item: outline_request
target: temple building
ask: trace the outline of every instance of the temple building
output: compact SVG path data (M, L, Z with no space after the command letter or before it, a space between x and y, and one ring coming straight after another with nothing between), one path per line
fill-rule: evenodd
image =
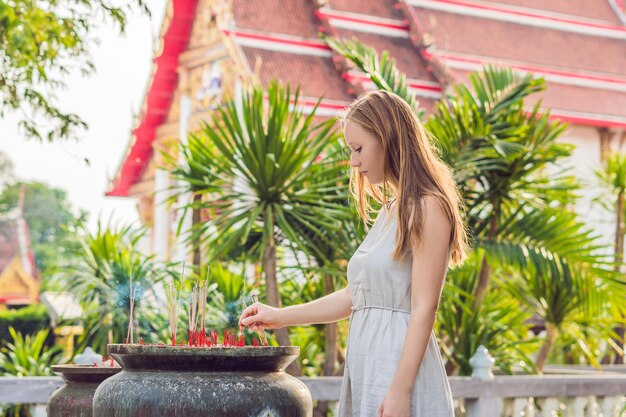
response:
M18 207L7 213L0 214L0 311L9 308L17 308L39 302L40 284L36 270L33 253L31 249L28 226L22 215L22 210Z
M522 73L531 73L546 78L547 90L529 98L529 107L541 100L541 110L551 109L552 117L568 122L570 126L560 140L577 146L571 161L579 178L592 180L594 171L612 150L623 149L626 141L626 9L622 0L401 0L170 0L162 28L160 49L156 55L150 82L141 112L119 169L111 184L108 195L137 198L141 221L151 229L149 250L162 259L176 259L181 253L174 234L175 215L162 204L170 181L167 172L158 168L161 164L160 150L172 149L172 145L198 129L220 102L237 96L247 82L266 83L274 79L301 86L301 105L308 109L323 96L318 115L331 118L361 93L374 88L372 83L344 58L335 54L319 37L320 32L333 36L357 39L380 52L388 50L408 79L410 86L428 115L436 102L457 82L466 82L468 73L488 64L508 66ZM602 221L605 214L589 210L590 199L583 199L578 210L611 242L612 228Z

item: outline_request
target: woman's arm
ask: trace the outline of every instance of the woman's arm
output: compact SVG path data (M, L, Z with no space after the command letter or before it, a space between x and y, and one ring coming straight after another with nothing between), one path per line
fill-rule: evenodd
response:
M451 227L436 198L432 197L425 197L422 202L424 211L421 240L422 244L419 248L413 248L411 304L411 317L409 322L399 363L388 392L379 410L379 416L403 416L409 413L411 395L416 377L431 336L448 263L449 240Z
M308 303L281 308L275 308L260 303L256 303L246 308L242 313L239 320L239 326L249 326L253 330L260 328L273 329L296 325L319 324L335 322L348 317L351 313L352 302L347 287L345 288Z

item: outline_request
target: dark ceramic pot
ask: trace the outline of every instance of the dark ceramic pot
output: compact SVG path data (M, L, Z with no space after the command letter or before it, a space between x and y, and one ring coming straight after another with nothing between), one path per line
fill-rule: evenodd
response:
M299 356L299 347L274 347L202 348L177 346L108 345L108 352L122 365L123 371L108 379L99 386L93 400L94 417L152 417L159 416L202 417L216 416L223 417L308 417L312 416L312 400L307 387L299 380L284 372L285 368Z
M92 402L96 389L101 382L115 374L121 371L121 368L97 367L82 365L53 365L51 370L61 374L65 383L51 394L48 400L46 409L48 417L92 417Z

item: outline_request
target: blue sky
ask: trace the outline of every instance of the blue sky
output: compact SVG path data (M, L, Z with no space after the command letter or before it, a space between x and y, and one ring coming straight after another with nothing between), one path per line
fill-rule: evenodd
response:
M101 42L90 49L97 72L85 78L78 73L66 77L67 89L57 94L57 102L64 110L78 113L89 125L88 130L82 133L79 143L72 142L45 144L26 139L17 129L17 117L8 114L0 123L0 151L6 153L13 162L17 179L39 181L65 190L74 208L87 210L90 214L90 227L94 227L99 217L107 220L111 218L126 223L139 221L134 199L105 197L107 179L115 174L130 139L133 113L138 113L148 84L154 50L158 45L158 36L166 5L166 0L150 0L149 4L152 12L152 19L137 12L130 15L126 33L122 35L110 25L102 24L91 34ZM90 159L90 165L85 164L84 158Z

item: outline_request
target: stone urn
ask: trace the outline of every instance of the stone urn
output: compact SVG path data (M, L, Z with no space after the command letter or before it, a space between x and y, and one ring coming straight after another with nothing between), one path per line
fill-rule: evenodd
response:
M199 347L152 345L128 345L114 344L108 346L108 352L123 368L122 372L106 380L98 387L93 400L93 417L150 417L159 416L202 417L216 416L223 417L308 417L312 416L312 399L307 387L299 380L284 372L285 368L299 356L299 347Z
M53 365L51 370L61 374L65 384L56 390L49 396L46 409L48 417L92 417L92 403L94 394L99 384L106 379L122 370L118 367L95 367L91 365Z

